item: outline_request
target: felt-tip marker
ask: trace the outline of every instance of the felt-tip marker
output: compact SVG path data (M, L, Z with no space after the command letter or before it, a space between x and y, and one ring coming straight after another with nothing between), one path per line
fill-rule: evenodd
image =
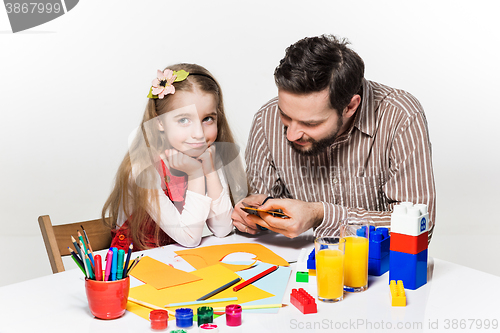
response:
M111 276L110 280L113 281L117 280L116 279L117 265L117 260L118 252L117 248L113 247L112 248L112 253L113 251L111 270Z

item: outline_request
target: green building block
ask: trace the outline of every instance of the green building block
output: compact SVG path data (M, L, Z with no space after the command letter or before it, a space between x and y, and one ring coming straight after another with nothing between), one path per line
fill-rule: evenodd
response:
M308 272L303 272L297 271L296 274L296 282L306 282L306 284L309 280L309 276Z

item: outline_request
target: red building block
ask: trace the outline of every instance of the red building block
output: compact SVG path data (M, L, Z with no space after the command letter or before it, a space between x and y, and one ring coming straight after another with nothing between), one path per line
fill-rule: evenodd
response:
M404 253L413 254L417 254L424 250L428 248L428 233L427 231L418 236L412 236L403 234L395 233L391 233L390 242L390 250Z
M302 288L297 289L292 289L292 292L290 296L290 300L292 304L296 307L304 314L317 313L317 306L313 297Z

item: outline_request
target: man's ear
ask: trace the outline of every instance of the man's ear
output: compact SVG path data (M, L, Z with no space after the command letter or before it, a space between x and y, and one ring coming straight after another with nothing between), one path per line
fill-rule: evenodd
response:
M357 94L355 94L351 99L350 103L348 105L343 111L343 117L348 118L352 117L355 113L357 109L360 104L361 100L361 96Z

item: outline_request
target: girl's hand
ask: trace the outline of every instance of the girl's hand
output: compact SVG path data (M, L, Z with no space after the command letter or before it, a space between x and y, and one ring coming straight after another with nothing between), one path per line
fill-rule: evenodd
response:
M215 171L214 161L215 155L215 145L212 145L206 149L204 153L199 156L198 159L201 162L202 166L203 172L205 176Z
M203 176L202 171L202 163L196 159L189 156L175 149L166 149L165 152L166 157L169 167L181 171L185 173L190 177L195 176Z

